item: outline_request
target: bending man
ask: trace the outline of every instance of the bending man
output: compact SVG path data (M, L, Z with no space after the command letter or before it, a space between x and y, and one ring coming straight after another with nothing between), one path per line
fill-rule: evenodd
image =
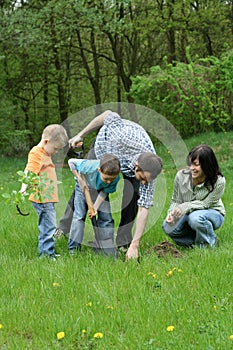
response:
M94 146L95 155L98 160L106 153L113 154L120 160L121 170L124 180L124 184L120 224L117 232L116 243L118 247L127 249L126 258L137 258L140 241L144 231L148 215L149 208L153 206L153 196L155 180L162 169L162 161L156 154L152 141L144 129L139 125L133 122L121 118L117 113L108 110L95 118L78 134L70 140L70 145L73 147L82 140L88 134L94 130L100 128ZM134 237L132 237L132 227L137 216Z

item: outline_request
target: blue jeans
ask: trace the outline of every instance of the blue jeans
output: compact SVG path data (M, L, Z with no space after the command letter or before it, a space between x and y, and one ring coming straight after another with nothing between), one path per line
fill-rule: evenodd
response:
M84 195L77 182L76 184L75 190L74 207L74 212L73 219L71 225L70 234L68 242L68 249L72 250L80 247L83 239L85 222L87 211L88 210L87 205ZM109 248L114 247L114 221L111 214L110 205L109 201L105 200L100 207L98 211L98 217L97 222L99 229L100 238L99 236L100 241L108 241Z
M177 244L183 246L190 246L195 245L200 248L208 246L212 247L216 246L216 235L214 231L222 226L224 222L224 216L219 212L213 209L207 209L205 210L195 210L189 214L185 214L180 221L177 227L171 232L169 232L170 225L164 221L162 227L165 233Z
M55 204L50 202L48 203L38 203L32 202L33 205L37 213L38 217L38 226L39 230L38 241L38 245L39 255L41 256L45 255L48 256L52 256L55 254L54 247L54 236L53 238L56 228L56 217Z

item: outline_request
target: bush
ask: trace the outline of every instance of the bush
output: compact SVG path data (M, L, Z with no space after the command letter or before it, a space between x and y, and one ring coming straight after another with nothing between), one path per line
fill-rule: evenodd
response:
M133 79L133 83L131 89L131 94L134 98L136 103L144 105L152 109L166 117L176 128L180 133L182 137L185 137L210 131L225 131L231 129L233 125L231 121L233 89L232 85L233 77L233 51L232 51L220 59L214 57L210 57L206 59L199 59L194 62L191 61L187 64L178 62L175 66L165 62L165 69L158 66L152 67L149 76L138 76Z
M0 135L1 141L0 145L1 151L2 156L15 157L22 157L26 156L30 149L29 135L30 136L31 135L31 131L27 130L14 130L16 131L11 131L1 132Z

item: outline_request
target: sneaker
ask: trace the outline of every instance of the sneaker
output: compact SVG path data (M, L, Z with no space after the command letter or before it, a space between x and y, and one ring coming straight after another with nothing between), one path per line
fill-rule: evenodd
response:
M49 256L51 262L52 261L56 261L58 257L59 259L60 255L61 254L53 254Z
M55 231L54 236L55 239L59 239L60 238L64 235L64 237L68 239L69 237L69 233L65 233L59 228L58 227Z
M70 256L75 256L79 253L77 252L80 252L81 248L81 245L77 246L76 248L70 249L69 248L69 252Z
M76 249L73 249L69 250L70 257L71 256L75 256L77 254L77 250Z
M126 245L119 246L117 247L118 251L123 252L121 253L126 253L130 245L131 244L124 244Z

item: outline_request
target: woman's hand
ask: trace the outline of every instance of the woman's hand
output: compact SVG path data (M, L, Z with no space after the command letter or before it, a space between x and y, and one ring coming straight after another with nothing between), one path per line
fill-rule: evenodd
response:
M181 210L177 207L170 213L169 213L166 219L166 222L170 225L174 225L177 220L182 216L182 214Z

